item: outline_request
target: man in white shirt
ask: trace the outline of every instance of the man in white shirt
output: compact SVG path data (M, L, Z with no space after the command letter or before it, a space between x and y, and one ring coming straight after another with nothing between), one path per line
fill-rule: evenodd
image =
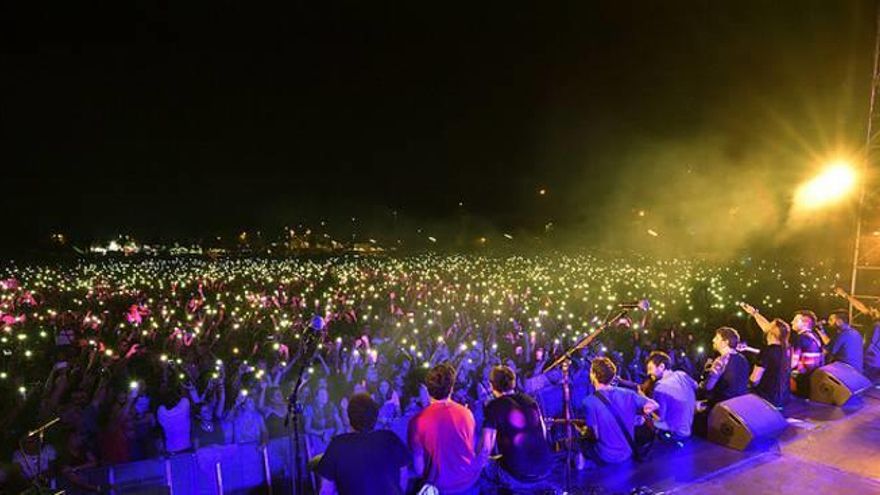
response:
M191 430L190 403L189 399L185 397L181 397L179 393L171 393L163 402L158 409L157 414L159 423L162 428L165 447L165 452L170 454L187 450L192 447L190 434Z

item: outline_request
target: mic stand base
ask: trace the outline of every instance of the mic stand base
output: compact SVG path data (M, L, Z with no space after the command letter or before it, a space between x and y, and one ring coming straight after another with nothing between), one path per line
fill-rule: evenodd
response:
M628 309L623 309L618 314L605 320L593 333L586 335L556 359L543 368L542 372L545 373L557 367L562 367L563 379L562 383L563 389L564 420L566 431L566 464L564 470L564 484L566 492L570 491L572 451L574 447L574 439L572 433L571 396L570 385L570 366L573 355L578 351L585 348L613 322L618 320L628 313Z

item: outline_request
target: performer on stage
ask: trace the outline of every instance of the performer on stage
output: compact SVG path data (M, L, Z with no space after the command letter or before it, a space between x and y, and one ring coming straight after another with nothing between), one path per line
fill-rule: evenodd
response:
M698 407L694 422L694 428L698 434L705 435L707 426L709 414L714 406L718 403L748 393L749 374L750 366L748 360L736 351L740 340L738 332L734 329L729 327L721 327L716 330L713 340L713 347L720 355L707 364L707 368L700 385L700 391L706 399Z
M634 442L636 420L639 415L649 415L658 409L658 404L653 400L628 389L613 386L612 382L617 372L616 366L609 358L597 357L591 363L590 379L596 392L584 400L586 434L581 443L581 456L579 460L579 468L585 458L599 465L624 462L633 456L633 451L631 446Z
M763 331L766 343L766 347L759 354L758 363L754 366L750 377L755 393L774 405L781 408L790 399L790 378L791 374L790 365L791 361L788 343L790 332L790 327L786 322L778 318L770 321L751 305L742 302L741 307L748 314L753 317Z
M403 442L390 430L374 430L379 413L379 407L368 393L360 393L352 396L348 404L347 412L353 431L334 437L319 462L316 469L322 480L320 495L368 494L385 495L403 494L407 484L407 469L411 460L410 454Z
M515 390L516 376L513 370L506 366L496 366L491 370L489 380L494 398L484 408L484 420L478 453L484 466L483 477L494 486L512 490L527 489L536 489L544 487L542 481L551 473L552 463L550 450L546 438L546 431L539 406L532 397ZM493 460L489 458L496 444L501 455Z
M816 330L825 347L827 362L842 362L848 364L861 373L863 372L863 341L861 333L849 324L848 311L841 309L831 313L828 318L828 328L832 331L830 337L819 324Z
M867 335L867 340L863 355L863 370L866 375L873 380L880 378L880 309L869 306L857 298L849 294L840 287L835 288L835 294L848 300L857 311L868 316L874 321L873 328Z
M796 313L792 321L792 328L795 332L792 344L792 378L793 390L796 395L804 397L809 397L809 375L816 369L824 365L824 360L821 341L814 331L818 320L814 312L807 310L801 310Z
M437 488L442 495L451 494L478 494L478 482L481 468L474 451L475 420L471 410L451 399L456 377L456 369L446 362L436 366L429 371L425 381L431 403L410 421L408 435L415 473L429 484Z
M711 363L703 380L700 385L702 389L708 392L707 399L709 409L717 403L748 393L748 379L750 366L746 358L737 352L737 347L740 341L739 333L735 329L728 327L720 327L716 331L713 341L713 348L720 354Z
M686 372L670 370L670 356L661 351L652 351L647 360L647 371L653 383L648 395L658 403L657 415L661 418L653 424L658 430L665 431L674 438L681 439L690 437L696 402L695 392L698 384Z

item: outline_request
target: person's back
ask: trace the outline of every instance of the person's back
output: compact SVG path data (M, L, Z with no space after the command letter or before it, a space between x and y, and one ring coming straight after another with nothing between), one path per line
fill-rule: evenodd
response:
M395 495L403 493L400 481L400 468L409 464L410 456L402 442L393 432L386 430L375 430L367 432L357 432L341 434L332 439L316 470L322 477L333 481L339 495Z
M632 457L632 450L626 437L615 418L618 415L629 433L630 437L634 437L636 418L648 402L648 399L630 390L617 387L608 387L603 390L597 390L595 394L587 397L584 401L585 420L586 426L592 430L597 438L597 450L602 461L606 463L620 463ZM612 407L610 409L597 395L602 393Z
M424 455L426 481L439 488L443 492L453 492L466 489L472 486L478 478L481 466L477 463L474 448L475 421L471 411L451 399L434 401L411 420L409 427L409 440L411 449Z
M501 454L500 463L503 469L521 481L529 481L543 478L551 468L551 454L545 436L540 410L537 403L530 397L522 393L513 393L495 398L485 406L484 428L491 428L497 431L497 446Z
M191 448L191 438L190 403L188 398L183 397L172 407L160 406L157 411L158 421L164 433L165 449L168 453L172 453L182 451Z
M654 424L660 429L681 437L690 437L696 401L696 393L697 383L683 371L671 371L666 372L663 376L654 386L652 397L659 405L658 414L661 419Z
M347 406L347 416L354 432L337 435L332 439L317 465L316 471L321 477L320 495L336 494L341 495L402 495L406 482L407 467L410 463L411 457L401 439L392 432L385 430L374 430L378 417L379 407L368 393L359 393L352 396Z

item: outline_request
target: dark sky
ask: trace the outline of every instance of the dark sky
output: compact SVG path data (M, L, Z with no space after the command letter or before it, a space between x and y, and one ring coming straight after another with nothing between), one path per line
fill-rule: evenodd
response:
M305 2L282 12L259 7L253 2L215 2L195 7L186 2L43 5L37 2L7 2L0 11L3 33L0 59L4 223L9 245L25 245L56 230L81 238L128 232L145 237L196 236L286 225L322 217L340 224L354 214L380 229L393 210L416 226L467 216L476 224L501 231L539 228L549 221L563 228L595 230L648 195L647 205L668 205L688 190L663 195L680 170L667 170L679 157L688 174L707 172L706 178L778 170L764 180L783 183L798 177L809 158L837 148L852 149L862 142L874 30L874 2L801 0L772 2L574 2L547 7L411 2L407 4Z

